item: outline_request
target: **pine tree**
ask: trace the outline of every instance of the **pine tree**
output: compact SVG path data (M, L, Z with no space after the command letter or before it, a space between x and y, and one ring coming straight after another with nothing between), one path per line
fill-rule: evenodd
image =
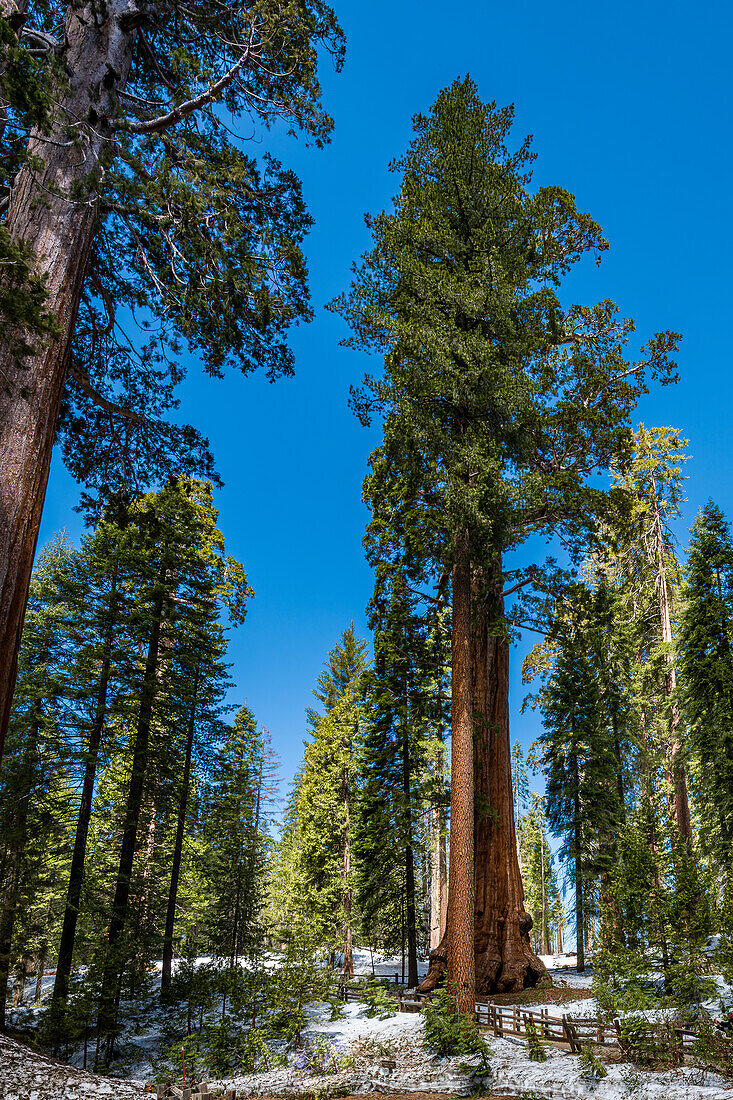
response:
M207 805L204 827L207 840L207 878L212 901L209 919L211 944L216 955L227 960L231 969L242 959L253 960L262 949L264 935L265 871L268 854L268 823L274 792L274 762L269 745L269 736L257 726L254 716L248 706L242 706L216 755L210 790L206 794Z
M581 619L573 623L563 624L558 630L554 668L543 692L541 702L545 731L541 739L547 779L547 820L553 831L564 838L564 852L571 862L575 893L577 970L584 971L585 962L587 915L591 911L593 886L606 861L606 841L617 829L619 809L616 793L616 760L613 742L608 739L605 712L587 624Z
M696 794L703 814L705 845L725 876L733 867L732 847L733 835L733 654L731 650L731 633L733 629L733 540L728 523L720 509L711 500L700 512L693 525L685 575L684 600L678 643L684 712L689 726L690 751L694 762Z
M361 766L362 738L361 717L366 645L356 637L352 623L329 654L313 693L321 709L312 708L306 711L312 740L306 744L303 765L293 792L277 862L275 895L283 899L282 925L289 940L302 939L306 919L308 926L308 942L332 952L342 951L344 976L353 976L354 885L355 881L354 854L356 785Z
M551 931L554 921L556 906L557 884L552 855L545 828L544 800L535 794L528 812L521 820L521 831L519 835L519 851L522 868L527 910L532 915L534 944L537 952L546 955L551 953Z
M66 661L65 631L69 610L59 593L59 576L72 552L62 539L56 539L39 556L33 578L19 662L18 677L8 743L0 784L1 836L0 869L0 1030L5 1030L5 993L14 955L23 955L34 932L28 924L18 927L18 915L33 915L48 888L49 874L59 870L59 852L67 842L65 810L69 796L69 777L64 768L69 752L64 720L63 693Z

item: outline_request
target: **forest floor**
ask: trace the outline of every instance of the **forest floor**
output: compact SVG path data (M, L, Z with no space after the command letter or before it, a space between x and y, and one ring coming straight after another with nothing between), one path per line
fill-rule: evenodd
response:
M237 1089L237 1096L276 1097L340 1098L385 1095L394 1100L404 1095L416 1100L468 1094L544 1100L733 1100L733 1082L689 1067L657 1072L620 1062L618 1052L607 1061L607 1076L598 1081L585 1078L578 1056L548 1045L546 1062L530 1062L526 1043L520 1039L486 1037L490 1055L490 1075L482 1077L470 1057L438 1058L424 1047L422 1017L418 1014L399 1014L386 1019L368 1018L365 1004L350 1001L341 1020L329 1020L329 1005L312 1005L311 1023L304 1037L307 1044L328 1044L342 1062L335 1073L314 1075L293 1063L267 1072L231 1076L210 1084ZM123 1044L125 1058L115 1070L121 1077L100 1077L46 1057L12 1039L0 1037L0 1096L5 1100L92 1100L145 1095L145 1082L153 1079L161 1042L161 1018L141 1011L127 1023ZM580 996L571 1009L575 1015L591 1015L597 1010L589 989L589 977L568 968L568 958L548 959L556 978L555 996L564 997L567 990ZM15 1027L29 1033L40 1007L13 1014ZM394 977L397 959L375 959L375 972ZM533 998L521 1001L529 1008L565 1001L545 1001L543 991L531 991ZM372 971L369 954L361 952L356 959L357 971Z

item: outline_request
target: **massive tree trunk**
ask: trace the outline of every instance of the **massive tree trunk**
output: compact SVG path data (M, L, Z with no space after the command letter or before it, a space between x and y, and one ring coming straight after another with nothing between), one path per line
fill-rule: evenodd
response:
M535 985L540 978L549 978L545 966L532 950L530 942L532 919L524 909L524 893L517 855L511 775L511 753L509 727L509 643L504 631L505 625L500 562L496 560L492 577L482 605L482 615L474 630L473 679L474 709L481 722L477 722L475 742L476 807L475 812L476 977L478 993L513 992Z
M112 577L108 604L95 712L87 743L85 769L67 892L67 898L59 949L52 1004L52 1013L61 1009L66 1002L68 995L76 930L79 914L83 881L87 840L91 814L100 743L106 719L109 678L111 669L112 644L118 604L117 574L115 565Z
M473 729L471 686L471 574L468 531L456 536L456 552L452 580L452 739L450 849L447 929L447 976L448 986L460 1013L473 1015L475 1008L475 968L473 927L474 919L474 796Z
M110 0L102 7L93 3L68 6L63 61L68 80L54 90L54 120L50 134L32 133L28 148L29 157L13 184L5 227L14 243L28 244L35 258L34 272L45 279L47 312L58 322L58 334L20 361L14 350L25 333L6 330L0 339L0 535L0 759L4 745L17 669L17 658L71 340L97 217L93 193L84 194L88 179L98 169L104 140L102 118L114 114L115 95L127 82L136 32L132 0ZM0 0L3 16L16 6L8 0ZM74 127L80 141L69 142L69 124Z
M500 562L496 561L489 591L476 596L473 619L472 658L472 708L475 716L474 757L475 804L474 817L474 924L476 993L519 991L549 977L543 963L532 950L529 935L533 921L524 908L524 892L518 863L512 790L508 695L509 679L509 647L504 628ZM424 993L436 987L442 978L446 963L446 938L432 954L429 971L419 989ZM448 916L448 943L451 921L452 876L449 881ZM453 833L451 829L451 866L453 862Z

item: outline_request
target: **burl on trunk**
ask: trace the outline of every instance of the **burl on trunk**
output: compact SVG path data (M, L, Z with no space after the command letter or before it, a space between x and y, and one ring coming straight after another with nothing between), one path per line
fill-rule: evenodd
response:
M502 634L503 602L500 588L496 588L482 604L474 601L472 643L472 683L474 714L474 893L475 897L474 934L477 995L499 992L516 992L550 978L544 965L532 950L530 943L531 917L524 909L524 892L518 863L512 796L508 698L509 678L509 644ZM446 969L446 936L431 954L428 974L419 987L421 992L429 992L439 984Z

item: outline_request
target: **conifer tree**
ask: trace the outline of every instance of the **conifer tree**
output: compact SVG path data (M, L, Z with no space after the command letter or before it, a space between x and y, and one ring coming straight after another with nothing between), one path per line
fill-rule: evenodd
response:
M531 952L514 839L508 724L508 627L504 611L504 555L537 530L560 532L567 541L582 539L610 499L588 479L629 452L628 415L650 376L670 378L676 337L668 333L651 338L638 361L629 364L625 351L633 323L619 320L614 304L563 307L557 289L574 263L607 247L596 222L578 211L571 195L557 186L529 192L529 144L507 150L513 111L482 102L468 77L442 92L428 115L414 118L414 137L406 155L393 164L403 175L393 211L369 219L375 245L356 269L351 289L335 303L355 331L352 343L384 354L385 372L353 397L361 418L381 417L385 441L374 455L366 486L381 563L403 555L400 530L423 583L452 586L452 724L451 855L448 927L448 979L458 990L461 1011L474 1011L474 940L481 945L477 985L482 991L514 989L536 981L545 968ZM474 732L479 805L492 807L474 818ZM439 979L446 953L442 953L426 987ZM527 580L515 573L509 592Z
M208 843L207 877L212 900L209 922L211 943L217 956L227 959L231 969L241 959L253 959L262 947L264 933L263 910L265 899L265 870L268 854L268 827L274 793L274 762L269 745L269 735L258 728L253 714L247 706L242 706L216 755L210 790L206 794L207 805L204 828Z
M700 512L693 525L685 574L684 601L678 643L684 712L688 722L690 749L695 768L696 793L704 820L705 847L726 876L733 867L732 847L733 837L733 654L731 650L731 633L733 629L733 543L728 522L720 509L710 500Z
M65 641L69 610L59 595L59 575L72 551L62 539L56 539L40 554L33 576L7 752L0 778L0 890L0 1031L5 1030L6 988L14 955L24 953L31 929L18 927L17 917L25 908L26 914L47 884L49 871L67 839L65 810L69 796L68 775L65 770L69 752L64 719L63 694L67 656Z
M61 6L1 0L0 14L0 249L15 266L8 294L0 292L3 321L0 345L0 465L4 537L0 549L0 652L11 657L0 665L0 757L7 724L30 573L56 432L71 472L102 497L122 483L130 492L177 474L213 474L208 444L193 427L165 423L176 404L183 346L200 355L206 372L219 377L229 365L248 373L262 366L270 379L292 372L292 354L285 340L290 326L311 317L302 240L310 225L297 177L268 152L256 158L238 139L261 135L277 118L319 145L328 140L333 123L323 108L318 77L319 50L331 53L340 68L344 39L332 9L319 0L284 7L270 2L235 9L151 2L130 10L128 0L110 0L102 34L94 2Z
M284 902L283 923L290 937L301 935L306 908L310 940L333 953L342 951L344 976L353 976L355 798L357 778L360 774L363 732L361 716L367 645L356 637L352 623L329 654L313 693L320 709L311 708L306 712L312 740L306 744L303 766L292 795L290 809L280 847L276 875L281 884L275 891L282 898L283 882L289 882L285 894L293 900Z

